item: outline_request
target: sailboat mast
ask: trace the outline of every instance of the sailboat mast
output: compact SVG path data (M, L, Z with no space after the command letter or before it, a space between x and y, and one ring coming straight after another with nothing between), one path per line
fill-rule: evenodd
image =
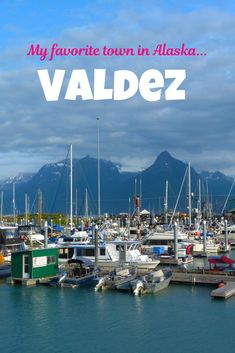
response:
M100 218L100 212L101 214L100 207L100 139L99 122L99 118L97 118L97 163L98 161L97 170L97 176L98 198L98 218Z
M142 207L142 172L140 172L140 210Z
M221 212L221 215L223 215L225 209L230 196L235 183L235 178L234 178L230 189L225 202Z
M165 222L167 225L168 221L168 214L167 216L168 208L168 180L166 180L165 195L165 202L164 204L165 208L164 206L165 216Z
M16 222L16 214L15 199L15 182L13 182L13 219L14 225Z
M38 192L38 225L41 226L42 212L42 193L39 187Z
M76 221L76 225L78 222L78 191L76 187L76 198L75 202L76 200L75 205L75 209Z
M191 171L190 162L188 162L188 199L189 215L189 229L191 226L191 220L192 216L191 214L192 210L191 199Z
M201 179L199 179L199 195L198 206L198 210L199 222L201 219L202 214L201 201Z
M74 228L73 227L73 196L72 189L73 183L72 168L73 168L72 161L72 143L70 146L70 221L71 221L70 225L70 229Z
M88 205L88 198L87 187L85 190L85 218L87 221L89 216Z
M27 226L28 222L28 197L26 192L25 194L25 223Z
M3 221L3 191L1 191L1 225Z

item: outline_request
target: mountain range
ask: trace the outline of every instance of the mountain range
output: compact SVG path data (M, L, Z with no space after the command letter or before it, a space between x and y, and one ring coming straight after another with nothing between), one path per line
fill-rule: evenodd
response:
M165 151L158 156L153 164L140 173L121 172L119 166L107 160L100 159L101 191L101 213L107 213L116 214L122 212L133 212L133 202L135 193L141 196L141 206L156 213L163 212L164 202L166 180L168 180L168 207L173 210L182 185L182 190L177 209L187 211L188 197L188 178L186 174L187 164L175 158L169 152ZM16 190L15 208L18 214L23 214L25 209L25 194L28 194L30 212L37 213L38 207L38 189L42 192L43 213L68 213L70 200L69 181L69 160L64 160L59 162L45 165L35 174L22 174L0 182L0 189L4 194L3 213L8 214L13 213L13 182ZM84 216L85 208L85 191L87 188L89 214L97 214L97 174L98 160L89 156L79 159L73 159L73 212ZM191 166L191 186L193 207L197 207L199 184L199 178L201 182L202 200L204 204L209 201L213 203L214 212L219 213L223 206L232 184L233 178L227 176L218 171L197 173Z

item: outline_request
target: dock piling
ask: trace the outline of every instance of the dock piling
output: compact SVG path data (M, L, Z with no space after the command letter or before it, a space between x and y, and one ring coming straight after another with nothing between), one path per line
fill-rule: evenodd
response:
M206 232L207 234L206 226L206 222L204 219L203 224L203 250L205 254L206 252Z
M99 242L98 229L98 225L95 225L95 265L97 269L98 265L98 258Z
M225 251L228 251L228 233L227 224L227 220L225 220Z
M45 221L44 228L44 248L47 248L48 246L48 225L47 221Z

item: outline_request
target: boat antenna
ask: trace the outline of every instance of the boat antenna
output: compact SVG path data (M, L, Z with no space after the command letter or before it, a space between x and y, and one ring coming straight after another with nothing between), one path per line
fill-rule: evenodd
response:
M168 211L168 180L166 180L165 193L165 200L164 204L165 218L165 222L167 225L168 221L168 213L167 215Z

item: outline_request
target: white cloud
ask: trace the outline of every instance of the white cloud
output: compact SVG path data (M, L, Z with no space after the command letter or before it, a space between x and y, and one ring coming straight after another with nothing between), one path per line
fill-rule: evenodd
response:
M190 159L198 169L220 169L235 175L235 147L234 94L235 90L234 69L235 57L233 47L233 39L235 35L235 20L233 14L213 8L196 9L188 12L180 11L173 13L169 9L159 8L153 1L151 7L141 11L121 8L117 14L112 16L112 21L107 19L103 22L90 23L72 28L66 27L54 38L41 38L41 43L48 46L57 41L60 45L74 47L89 44L100 46L106 44L115 47L131 46L136 47L140 44L154 48L157 43L164 42L177 46L184 42L208 53L206 57L188 58L147 57L121 58L84 58L86 57L56 59L53 63L41 62L37 59L27 58L26 51L33 38L24 37L24 47L6 49L1 59L0 84L2 102L0 107L1 137L1 149L3 164L1 174L5 176L20 171L33 171L46 162L59 159L66 154L66 145L73 143L76 158L89 154L96 157L96 118L100 117L102 157L123 163L123 170L138 170L148 166L162 150L168 150L182 160ZM46 102L36 72L40 68L63 68L67 69L66 78L67 83L72 69L85 67L92 82L92 68L108 68L108 85L111 85L113 71L117 69L129 69L139 74L150 68L163 70L169 68L187 68L187 79L185 85L188 100L181 102L161 102L149 103L138 95L127 101L116 102L112 101L80 101L70 102L62 99L67 85L64 86L60 101L52 103Z

